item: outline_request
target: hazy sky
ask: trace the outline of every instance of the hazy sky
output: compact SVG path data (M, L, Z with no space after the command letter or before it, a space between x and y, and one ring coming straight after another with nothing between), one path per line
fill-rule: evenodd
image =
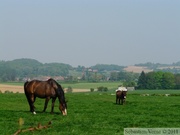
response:
M124 66L148 62L169 64L180 61L180 0L0 0L0 60L12 60L20 58L31 58L43 63L48 63L55 62L69 64L75 67L79 65L88 67L98 64L114 64Z

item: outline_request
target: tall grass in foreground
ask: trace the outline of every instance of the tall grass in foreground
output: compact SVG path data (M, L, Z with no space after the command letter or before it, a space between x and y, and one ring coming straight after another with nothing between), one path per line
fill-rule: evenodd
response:
M157 96L159 95L151 96L142 96L142 93L134 93L129 92L127 96L127 100L126 105L115 105L115 96L110 93L97 93L66 93L66 97L68 101L68 116L62 116L58 109L58 103L56 100L55 109L55 114L51 115L50 113L51 103L50 101L46 113L40 113L43 109L44 104L44 100L38 98L35 104L37 112L37 115L34 115L29 112L29 107L24 94L0 94L0 133L6 135L15 133L19 129L25 129L29 127L37 126L40 122L43 126L51 120L52 124L50 128L41 130L33 131L34 135L44 134L49 135L69 135L95 135L99 134L106 135L111 135L115 134L122 135L123 133L123 129L129 127L155 128L159 127L179 127L179 118L180 120L179 111L180 106L179 102L180 96ZM22 118L24 121L24 123L21 127L18 123L18 118ZM29 135L33 133L29 131L22 134Z

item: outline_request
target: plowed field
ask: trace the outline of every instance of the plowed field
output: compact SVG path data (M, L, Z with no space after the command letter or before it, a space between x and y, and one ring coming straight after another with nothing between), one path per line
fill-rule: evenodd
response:
M18 93L16 92L20 93L24 93L24 89L23 86L19 86L11 85L0 84L0 90L3 94L5 91L13 92L14 93ZM88 92L91 90L87 89L73 89L72 93L73 92Z

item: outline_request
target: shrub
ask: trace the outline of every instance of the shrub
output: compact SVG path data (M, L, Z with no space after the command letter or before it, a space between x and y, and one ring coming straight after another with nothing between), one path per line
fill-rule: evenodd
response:
M90 91L93 92L94 92L94 88L90 88Z
M108 90L108 88L106 87L104 87L103 91L107 92Z
M72 91L72 87L70 86L69 85L66 91L69 93L73 92Z
M108 88L106 87L101 86L97 88L97 91L104 92L102 91L107 92L108 90Z
M14 93L12 91L7 90L4 92L5 94Z

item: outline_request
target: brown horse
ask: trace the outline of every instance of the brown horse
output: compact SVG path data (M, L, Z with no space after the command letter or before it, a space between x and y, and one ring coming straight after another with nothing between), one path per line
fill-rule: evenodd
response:
M54 104L57 97L58 97L59 101L59 108L63 115L67 115L67 105L65 99L64 92L61 86L53 79L50 79L46 81L33 80L29 82L25 82L24 87L24 91L30 107L30 111L34 114L36 114L35 109L34 103L36 99L36 97L43 98L45 98L44 110L43 111L44 113L46 109L49 101L52 97L52 102L51 113L53 113L54 108Z
M122 105L125 104L126 96L127 91L122 91L118 90L117 92L116 90L116 104L118 104L119 103L120 105L120 100Z

